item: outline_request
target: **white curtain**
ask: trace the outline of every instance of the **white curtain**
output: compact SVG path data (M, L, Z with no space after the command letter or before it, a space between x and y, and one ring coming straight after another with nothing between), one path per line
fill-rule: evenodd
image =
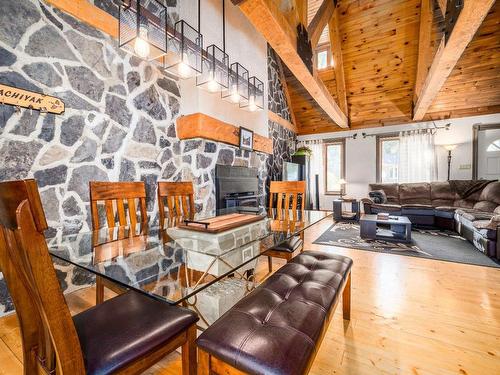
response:
M405 182L429 182L437 180L437 158L435 150L434 135L431 130L418 130L414 131L401 132L399 139L399 164L398 179L400 183Z
M323 143L321 139L316 141L311 141L305 142L300 140L297 147L307 147L311 149L312 153L310 160L310 173L308 182L310 190L310 197L311 203L315 204L315 200L317 185L316 187L315 175L318 174L319 176L319 191L320 197L324 192L324 175L323 152Z

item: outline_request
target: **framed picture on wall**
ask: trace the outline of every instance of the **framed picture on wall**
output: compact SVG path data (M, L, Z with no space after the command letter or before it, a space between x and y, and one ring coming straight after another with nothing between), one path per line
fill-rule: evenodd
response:
M243 149L252 151L253 150L254 132L250 130L243 127L240 127L240 148Z

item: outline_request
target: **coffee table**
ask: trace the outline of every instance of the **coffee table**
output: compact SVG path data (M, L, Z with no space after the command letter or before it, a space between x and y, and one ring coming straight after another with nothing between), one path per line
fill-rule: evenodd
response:
M390 216L389 219L378 219L377 215L373 215L363 214L360 219L360 237L363 239L380 240L402 242L411 242L411 222L406 216Z

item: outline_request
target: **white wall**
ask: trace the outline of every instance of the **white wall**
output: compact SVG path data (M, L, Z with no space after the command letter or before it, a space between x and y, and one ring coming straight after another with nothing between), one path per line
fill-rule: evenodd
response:
M196 88L196 79L180 80L181 98L180 113L184 115L192 113L200 112L237 126L241 126L251 129L264 136L268 137L267 94L267 44L265 40L252 26L237 6L232 5L231 1L226 1L226 51L230 59L230 63L237 61L249 70L249 75L258 77L265 85L265 107L263 111L255 112L248 112L238 108L238 106L227 102L221 99L219 94L212 94ZM222 49L222 0L201 0L201 30L204 40L204 48L214 43ZM194 27L197 27L197 1L192 0L180 2L180 18L184 19Z
M397 132L404 130L423 128L433 125L429 122L390 126L372 129L364 129L353 131L346 131L303 136L298 137L299 140L348 137L355 133L359 134L356 139L350 138L346 140L346 194L353 197L360 198L366 197L368 193L368 184L376 181L376 137L370 137L362 138L360 133L375 134ZM500 123L500 114L434 121L438 127L451 122L450 130L440 130L436 133L435 140L437 146L438 164L438 180L444 181L447 177L447 151L441 146L447 144L455 144L459 146L452 152L452 161L450 179L472 179L472 148L473 132L472 128L474 124L481 124ZM320 208L331 209L331 201L337 196L327 196L320 194Z

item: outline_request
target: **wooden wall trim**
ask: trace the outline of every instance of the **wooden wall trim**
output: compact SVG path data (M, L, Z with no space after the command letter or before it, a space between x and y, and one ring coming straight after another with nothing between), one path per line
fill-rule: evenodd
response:
M43 0L47 3L71 15L85 23L109 35L114 38L118 39L119 30L118 29L118 20L109 14L85 0Z
M283 118L274 112L268 110L268 116L269 120L279 124L284 127L296 133L298 131L296 126L292 123Z
M239 146L239 127L225 122L201 113L195 113L188 115L182 116L177 119L176 125L178 138L182 140L197 138L207 139L232 145ZM273 144L272 139L254 133L254 150L269 154L273 154Z

